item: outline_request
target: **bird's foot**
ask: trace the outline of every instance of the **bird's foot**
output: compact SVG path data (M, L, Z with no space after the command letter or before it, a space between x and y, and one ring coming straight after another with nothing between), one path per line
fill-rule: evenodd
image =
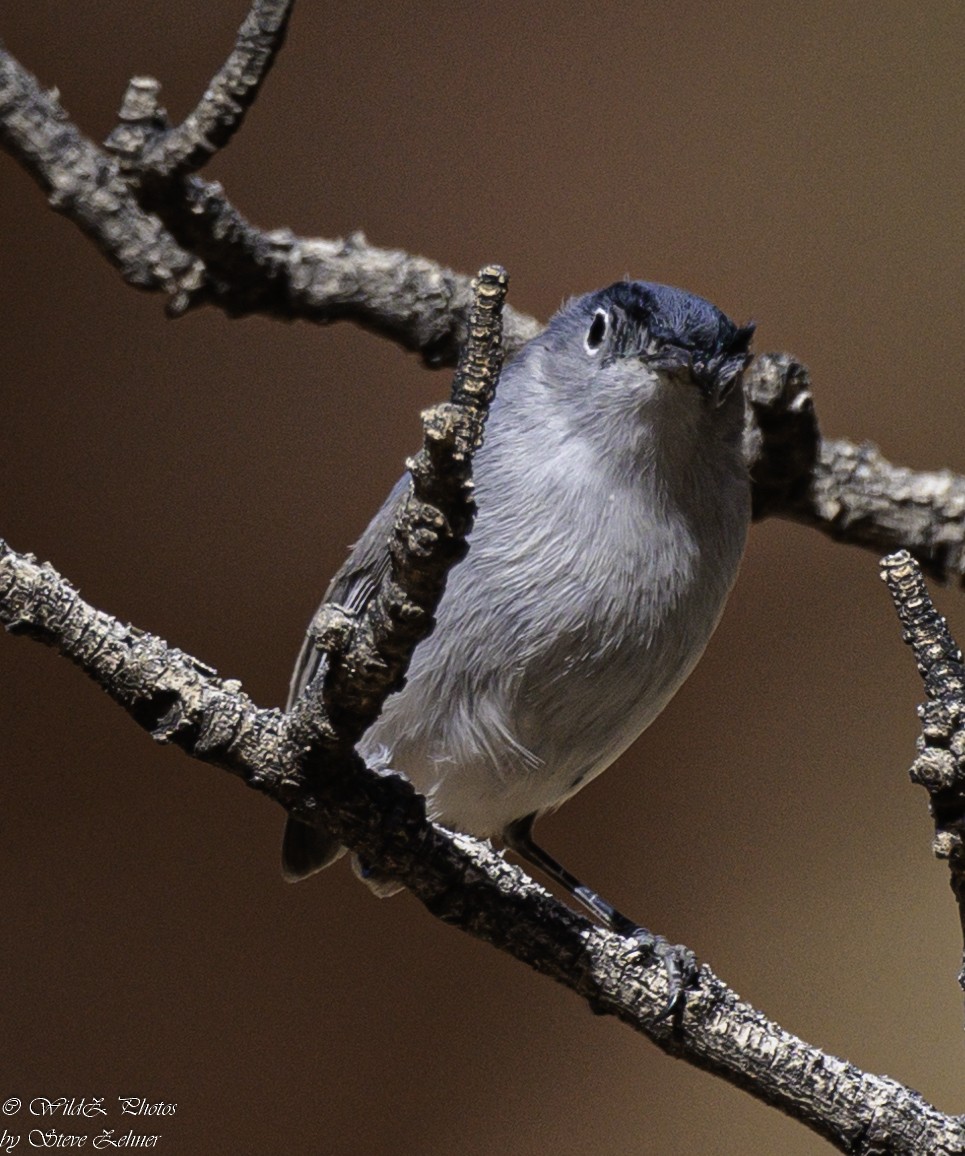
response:
M682 945L673 945L661 936L655 934L644 928L638 926L625 930L621 929L621 934L635 942L637 953L644 959L654 959L663 965L667 979L668 989L668 1000L653 1022L660 1023L682 1008L685 1002L687 989L693 987L699 970L695 954Z

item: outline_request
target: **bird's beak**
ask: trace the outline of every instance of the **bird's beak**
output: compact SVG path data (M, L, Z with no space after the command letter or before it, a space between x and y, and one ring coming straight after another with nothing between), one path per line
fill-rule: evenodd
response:
M702 366L694 365L694 376L703 393L713 405L720 406L740 382L744 371L751 358L749 352L714 361Z

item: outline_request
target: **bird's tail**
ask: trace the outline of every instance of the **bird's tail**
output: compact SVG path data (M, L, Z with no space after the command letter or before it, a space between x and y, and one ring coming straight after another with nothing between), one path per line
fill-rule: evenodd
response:
M286 824L282 848L282 875L287 882L298 882L329 866L344 855L347 850L337 840L320 828L303 823L289 815ZM352 855L353 872L379 897L383 898L397 894L404 886L394 878L367 867L360 862L357 856Z
M289 815L286 824L282 848L282 873L287 882L297 882L329 866L345 853L345 849L327 832L322 828L306 824Z

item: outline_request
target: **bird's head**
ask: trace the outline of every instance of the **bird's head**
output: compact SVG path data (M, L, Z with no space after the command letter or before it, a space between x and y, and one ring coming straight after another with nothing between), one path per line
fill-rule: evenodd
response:
M556 394L574 429L608 441L615 447L671 439L683 450L696 438L711 436L732 444L739 440L743 413L741 375L750 358L749 346L754 325L738 326L710 302L684 291L660 284L627 280L571 300L554 316L542 337L541 376L545 393Z

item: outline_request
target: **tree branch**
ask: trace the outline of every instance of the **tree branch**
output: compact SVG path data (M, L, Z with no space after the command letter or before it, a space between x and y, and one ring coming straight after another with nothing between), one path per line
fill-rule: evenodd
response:
M411 481L389 537L391 566L357 619L335 604L323 607L316 619L314 643L328 654L321 694L303 692L287 718L286 740L299 770L285 778L298 791L305 781L313 784L332 775L332 761L350 779L361 764L353 746L379 714L387 694L402 687L414 648L430 633L450 568L465 555L467 538L475 515L471 474L472 456L482 441L485 422L502 365L501 318L509 278L499 266L489 266L473 282L474 300L466 348L453 380L451 402L431 408L423 413L424 437L422 451L408 463ZM327 811L312 816L329 826ZM383 854L367 861L382 866ZM424 808L414 820L425 823Z
M808 485L787 507L783 516L817 528L834 539L879 552L900 546L908 550L931 576L943 582L952 577L965 586L965 478L946 470L932 472L916 471L889 463L874 445L866 442L858 445L845 440L822 440Z
M68 118L55 93L44 91L33 77L0 45L0 143L44 190L52 208L74 222L119 271L128 283L138 288L164 292L172 296L194 292L204 279L203 263L178 246L156 218L140 211L126 183L121 179L116 162L81 134Z
M286 230L259 231L231 206L218 185L192 177L164 183L168 194L154 206L168 227L140 206L118 162L81 135L57 101L0 46L0 142L48 192L53 208L75 221L133 286L167 293L173 316L205 301L234 316L255 312L322 323L349 319L422 355L429 366L452 364L464 340L471 297L470 280L425 258L370 246L360 232L344 240L303 239ZM932 577L965 583L965 478L949 473L925 473L891 465L871 445L820 439L806 369L784 353L758 356L744 379L751 410L747 439L757 517L778 516L816 527L834 539L880 551L908 548ZM177 141L170 154L197 162L202 142L212 147L227 139L240 117L229 101L204 102L180 129L170 131L157 103L158 83L145 78L133 81L124 100L121 129L112 134L112 148L125 156L128 175L153 159L152 143ZM278 5L274 29L258 47L259 72L248 55L228 60L243 72L254 67L249 95L254 95L285 29ZM508 357L541 329L539 321L505 308L503 346ZM228 65L218 77L234 74Z
M239 31L235 47L222 68L211 81L197 106L179 127L163 134L141 159L140 171L168 181L197 171L220 149L224 147L241 126L246 112L253 103L284 42L288 22L294 0L255 0Z
M53 569L0 543L0 619L10 631L37 638L77 664L159 742L174 742L194 758L225 768L301 817L323 816L337 838L366 860L397 876L436 917L496 946L575 991L596 1013L614 1015L668 1052L733 1083L819 1132L842 1152L965 1154L965 1129L960 1119L943 1115L912 1090L887 1077L868 1074L803 1042L745 1003L705 965L675 1024L653 1022L667 998L662 966L642 966L634 944L587 922L484 844L427 822L422 798L400 777L375 774L349 751L326 752L323 773L306 786L298 752L285 734L285 715L256 707L235 681L222 679L203 663L91 607Z
M432 366L454 364L465 339L472 280L421 257L369 245L361 233L335 240L303 239L286 230L266 232L253 228L228 204L217 184L195 180L183 182L192 195L187 209L195 216L192 235L220 277L210 271L201 256L183 248L155 215L144 211L121 174L119 163L83 135L70 120L55 94L45 90L0 44L0 144L32 176L48 196L52 208L76 223L131 286L168 295L168 312L174 317L205 301L236 317L255 312L322 323L349 319L418 353ZM507 307L504 318L504 349L510 355L542 328L534 320ZM158 92L153 81L140 81L150 95ZM147 108L135 106L132 115L148 116Z
M423 414L425 436L421 452L407 462L410 478L409 490L390 537L391 568L358 620L349 619L340 607L329 607L328 630L332 631L332 616L339 618L336 636L328 647L328 670L324 688L325 707L343 742L354 745L378 716L387 693L400 689L415 645L430 633L450 568L464 557L475 512L471 474L471 458L482 442L485 423L502 364L500 319L509 279L503 269L493 266L483 269L474 285L476 302L469 321L469 342L454 378L451 403L434 406Z
M949 862L951 886L956 899L965 940L965 670L962 653L949 631L946 620L938 613L927 591L920 568L906 550L883 558L881 575L893 599L903 630L903 640L911 647L924 684L926 703L918 709L923 728L917 744L918 754L910 770L912 781L926 788L935 825L934 853ZM965 951L958 978L960 986L965 990Z
M786 354L759 354L745 374L745 390L751 411L745 436L745 455L751 467L755 519L773 515L814 527L834 540L876 551L906 548L932 577L944 582L952 578L965 587L965 478L946 470L926 473L890 464L872 444L820 437L807 369Z

